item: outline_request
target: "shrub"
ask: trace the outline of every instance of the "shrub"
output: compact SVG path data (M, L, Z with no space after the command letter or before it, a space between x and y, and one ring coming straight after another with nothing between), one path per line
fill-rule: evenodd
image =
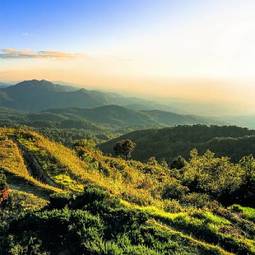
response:
M109 208L115 208L120 207L120 203L119 199L116 198L111 196L110 193L100 187L99 187L95 185L90 185L88 186L87 186L82 194L77 196L76 198L71 200L69 204L69 207L73 209L84 209L90 211L94 213L102 213L109 210Z
M181 203L186 206L193 206L197 208L209 207L208 206L210 205L211 201L209 195L201 193L196 193L192 192L194 193L185 194L181 199Z
M182 156L179 156L175 158L169 165L171 169L175 169L179 170L183 168L185 166L187 162L186 161Z
M183 211L183 207L181 205L177 200L166 200L164 203L164 210L167 212L173 213L177 213Z
M34 249L29 241L32 237L41 240L42 244L40 250L45 251L49 251L54 254L58 254L62 251L65 250L72 254L85 254L91 252L88 248L90 243L100 240L103 232L103 225L98 216L94 216L85 211L77 210L61 209L63 210L58 210L44 211L26 215L25 217L17 221L12 222L10 226L10 233L15 235L15 239L8 245L19 244L31 251L26 254L41 254L39 253L34 253Z
M3 173L4 172L0 170L0 191L5 189L8 188L6 175Z
M50 208L61 209L68 205L71 198L71 194L66 192L63 192L59 193L54 193L51 195L50 196L50 204L49 206Z
M189 163L184 167L183 172L183 183L187 185L192 191L204 192L212 195L217 198L224 197L230 197L232 193L239 189L242 183L242 179L244 175L243 169L238 165L231 163L227 157L220 157L222 158L215 157L214 153L207 151L204 155L199 156L197 152L193 150L191 153L191 159Z
M165 186L164 186L161 197L164 199L179 199L183 197L189 190L188 187L182 185L179 181L175 180L173 180L173 181Z

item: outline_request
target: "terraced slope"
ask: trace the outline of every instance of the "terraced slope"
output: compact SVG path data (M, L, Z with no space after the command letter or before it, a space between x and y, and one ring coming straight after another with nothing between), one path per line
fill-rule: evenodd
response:
M75 144L73 150L51 141L36 132L26 129L10 129L0 128L0 167L5 173L13 195L19 201L24 201L27 210L34 210L48 203L50 194L80 193L85 188L92 184L100 187L107 191L111 197L117 198L126 211L135 211L147 215L148 219L144 227L153 229L155 235L155 230L165 234L162 238L162 243L177 242L179 248L171 254L255 254L255 232L254 209L238 206L224 207L212 198L206 205L204 194L186 194L185 198L168 198L163 195L166 187L174 187L171 192L177 193L186 188L178 182L175 175L166 167L152 160L147 163L131 160L126 162L124 159L105 156L88 141L79 142ZM97 208L92 207L92 214L97 210ZM152 248L157 252L157 247ZM110 212L115 212L112 208ZM36 217L41 217L39 213Z
M80 191L85 184L90 183L97 184L107 189L112 193L123 197L132 195L134 200L137 195L138 199L142 199L144 195L148 201L155 199L151 196L151 187L155 188L158 184L157 180L169 179L167 171L168 170L158 165L155 170L149 166L136 161L127 162L121 159L115 159L111 157L103 156L100 151L81 145L76 145L76 152L59 144L57 144L32 131L17 129L0 129L0 132L3 138L0 144L2 156L1 167L6 171L18 177L21 177L35 186L54 191L69 190Z

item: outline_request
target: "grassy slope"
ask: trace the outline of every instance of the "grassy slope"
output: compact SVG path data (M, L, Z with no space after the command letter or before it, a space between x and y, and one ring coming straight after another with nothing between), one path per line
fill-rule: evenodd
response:
M178 236L180 242L187 246L201 248L209 252L204 254L213 254L213 250L218 252L214 254L228 254L235 253L237 245L242 245L249 254L255 254L255 239L254 223L248 222L251 226L248 232L243 226L253 211L243 207L239 210L220 208L216 210L202 209L197 209L191 206L187 207L180 206L173 212L169 212L169 201L160 199L163 186L174 181L167 169L160 165L144 164L135 160L128 161L103 155L100 151L88 146L76 146L76 151L71 150L59 144L55 143L32 131L19 129L0 129L0 146L1 158L0 165L8 174L8 179L14 195L18 193L18 197L24 197L26 202L31 198L31 208L35 206L37 198L39 207L47 202L48 193L66 191L81 191L84 185L94 183L106 189L113 195L122 199L124 205L128 208L136 209L148 213L150 217L149 224L167 230L170 239ZM58 187L54 187L31 176L31 170L24 159L20 146L36 159L41 168ZM243 214L239 215L241 210Z

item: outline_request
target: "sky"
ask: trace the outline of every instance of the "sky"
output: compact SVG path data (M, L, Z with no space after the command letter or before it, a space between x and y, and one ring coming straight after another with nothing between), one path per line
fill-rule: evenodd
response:
M177 99L211 105L221 105L224 113L241 113L245 114L254 113L255 77L254 69L255 65L255 0L249 0L131 0L0 0L0 81L9 81L13 82L31 79L45 79L73 83L83 87L121 92L130 95L134 95L157 99L166 102L171 99Z

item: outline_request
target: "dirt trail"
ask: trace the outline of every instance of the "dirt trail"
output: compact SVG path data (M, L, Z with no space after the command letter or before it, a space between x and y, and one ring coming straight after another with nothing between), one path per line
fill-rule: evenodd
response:
M20 152L24 159L24 161L26 165L30 175L34 178L38 180L43 183L47 184L54 187L61 188L61 187L54 182L50 177L41 167L38 161L35 156L26 149L24 145L20 144L17 140L15 141L20 151Z

